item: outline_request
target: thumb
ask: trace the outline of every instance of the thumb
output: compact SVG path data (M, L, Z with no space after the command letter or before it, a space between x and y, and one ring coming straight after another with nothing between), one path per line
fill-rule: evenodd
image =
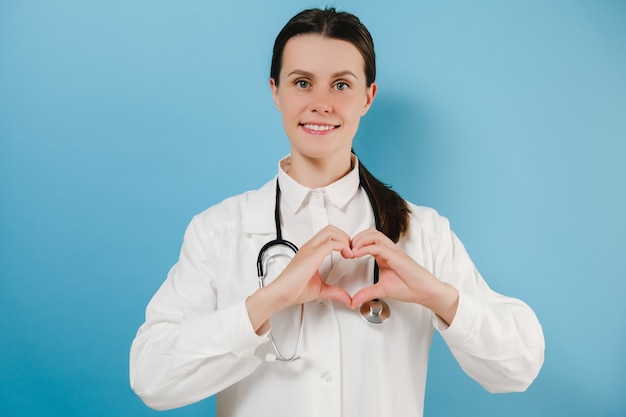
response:
M351 302L350 308L355 309L365 302L371 300L380 298L384 298L385 294L382 288L379 284L375 284L363 288L353 295Z
M321 290L319 298L323 298L339 302L345 305L351 309L351 302L352 300L349 294L343 289L339 287L328 285L324 285Z

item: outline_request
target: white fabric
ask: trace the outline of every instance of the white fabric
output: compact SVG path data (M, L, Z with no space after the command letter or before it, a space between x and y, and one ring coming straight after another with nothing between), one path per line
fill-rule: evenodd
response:
M523 391L534 379L543 363L544 341L541 327L530 307L519 300L498 294L490 289L475 268L459 239L452 233L447 220L428 208L411 205L410 229L398 244L428 271L460 290L458 313L449 327L422 306L387 300L392 308L389 322L375 326L365 322L358 313L342 305L322 300L306 304L302 359L294 362L265 361L274 352L267 335L259 336L252 330L244 300L258 288L256 261L260 247L275 237L274 210L276 177L259 190L232 197L194 217L187 230L178 263L170 271L167 278L148 306L145 323L140 327L130 352L130 376L132 388L150 406L159 410L180 407L217 394L218 417L263 415L290 416L422 416L428 354L434 328L438 330L465 372L491 392ZM337 182L321 189L310 190L296 183L280 168L278 176L282 192L281 206L284 237L300 246L328 222L353 235L373 225L372 211L365 192L358 186L357 161L354 170ZM346 260L336 253L326 259L320 270L327 282L344 288L351 294L372 283L373 259ZM272 333L283 354L290 355L296 342L299 308L292 308L271 317ZM268 261L268 282L280 272L289 258L277 256ZM288 159L281 164L288 169Z

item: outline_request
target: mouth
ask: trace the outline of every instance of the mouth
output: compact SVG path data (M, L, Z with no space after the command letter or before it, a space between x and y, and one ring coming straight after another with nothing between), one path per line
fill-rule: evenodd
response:
M326 124L306 123L301 123L300 126L306 131L310 133L319 134L323 134L328 133L340 127L337 125Z

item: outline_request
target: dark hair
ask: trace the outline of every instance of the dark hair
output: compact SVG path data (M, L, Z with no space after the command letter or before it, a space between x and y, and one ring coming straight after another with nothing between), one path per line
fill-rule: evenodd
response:
M375 57L373 40L368 30L355 15L345 12L338 12L333 8L325 9L310 9L302 11L289 20L277 36L275 40L269 77L274 79L275 84L279 85L279 78L282 61L283 51L288 40L297 35L310 34L318 34L329 38L347 41L354 45L363 57L365 65L366 85L369 86L374 82L376 75Z
M376 71L375 56L373 40L370 33L357 17L347 12L337 12L333 7L324 9L308 9L299 13L289 20L277 36L274 45L270 71L270 78L274 78L274 84L278 86L284 48L288 40L295 36L306 34L318 34L325 37L347 41L356 47L363 57L365 65L366 84L368 87L375 81ZM359 166L360 177L369 187L380 216L380 230L394 242L398 242L400 236L408 230L410 210L406 201L396 192L373 176L360 161Z

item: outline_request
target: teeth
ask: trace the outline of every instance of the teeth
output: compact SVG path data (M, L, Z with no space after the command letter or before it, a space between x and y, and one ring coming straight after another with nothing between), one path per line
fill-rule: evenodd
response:
M303 126L307 129L317 131L328 131L334 129L334 126L330 125L320 125L310 124L306 124Z

